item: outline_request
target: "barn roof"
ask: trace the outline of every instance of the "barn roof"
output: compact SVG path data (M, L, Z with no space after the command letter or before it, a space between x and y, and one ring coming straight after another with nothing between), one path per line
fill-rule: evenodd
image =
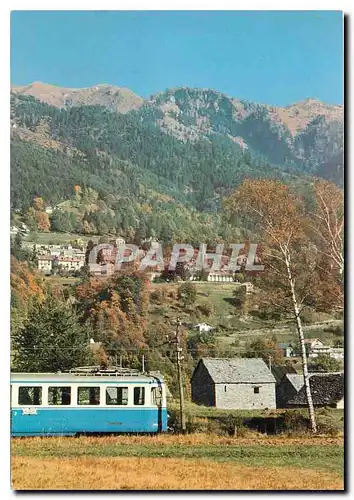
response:
M202 358L199 363L203 363L215 383L264 383L275 382L275 378L262 359L256 358Z
M293 365L272 365L271 371L274 376L277 382L280 382L285 375L290 373L291 374L297 374L297 372Z
M339 401L344 397L344 373L340 372L341 373L327 373L312 375L310 378L310 387L314 406L315 405L324 405L322 406L330 405ZM299 392L295 395L293 399L289 400L288 404L301 406L307 404L305 386L303 386Z
M296 390L298 392L303 387L304 383L304 378L303 374L291 373L289 373L285 375L286 377L292 385Z

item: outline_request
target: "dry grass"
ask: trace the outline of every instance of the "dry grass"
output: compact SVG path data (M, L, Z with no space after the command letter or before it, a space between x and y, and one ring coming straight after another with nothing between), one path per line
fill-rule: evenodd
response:
M244 446L255 445L280 446L299 445L304 446L343 445L343 437L340 436L332 437L317 435L297 436L277 435L269 436L250 431L245 437L225 437L212 434L200 433L185 435L177 435L161 434L150 436L146 435L132 436L124 435L116 436L112 435L108 436L83 436L79 438L63 437L49 437L44 438L38 437L22 439L12 439L12 450L14 454L18 448L22 449L26 448L32 452L42 449L45 443L56 445L63 449L69 449L72 447L77 447L79 441L84 447L127 445L157 446L178 445L184 446L211 445L233 445Z
M237 464L222 464L210 461L156 458L104 458L38 459L27 457L12 457L12 485L15 490L173 490L331 490L343 490L343 480L336 474L296 468L249 467Z

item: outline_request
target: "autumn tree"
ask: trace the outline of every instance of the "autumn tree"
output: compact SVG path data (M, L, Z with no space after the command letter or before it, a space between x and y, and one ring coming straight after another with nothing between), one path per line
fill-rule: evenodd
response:
M33 199L32 206L28 210L25 216L25 219L31 229L37 229L41 231L46 232L50 231L50 222L48 214L45 211L43 198L37 196Z
M88 279L77 286L76 291L77 306L90 321L94 330L94 339L101 342L107 353L113 356L119 351L124 352L133 349L142 349L146 344L145 336L146 330L146 314L148 303L148 298L144 274L133 269L128 271L119 271L105 281L93 278Z
M332 310L343 311L344 295L344 195L342 190L332 183L322 179L317 179L313 186L313 195L314 201L307 214L307 231L310 239L318 255L316 273L318 277L318 283L322 283L315 290L318 307L325 311Z
M334 184L323 179L319 179L314 183L315 207L310 224L316 244L317 249L329 260L331 267L336 269L339 275L343 276L344 272L344 192Z
M242 356L249 358L261 358L268 364L279 364L283 363L283 354L276 341L272 339L268 339L258 338L248 343L244 352Z
M11 272L10 276L11 292L11 332L12 336L16 332L23 326L23 322L27 316L28 308L35 302L41 303L45 297L45 293L43 281L40 275L30 268L27 262L21 262L15 257L11 255Z
M237 214L259 239L262 244L262 253L261 258L265 271L259 279L261 287L263 281L269 283L266 292L268 302L272 302L273 306L290 313L297 329L301 351L304 382L312 431L317 432L312 396L309 381L308 367L304 339L304 333L301 318L301 306L311 292L311 266L314 266L313 256L309 251L309 246L304 230L304 223L300 206L300 200L290 191L289 187L275 180L254 180L246 179L225 202L225 209L231 217Z

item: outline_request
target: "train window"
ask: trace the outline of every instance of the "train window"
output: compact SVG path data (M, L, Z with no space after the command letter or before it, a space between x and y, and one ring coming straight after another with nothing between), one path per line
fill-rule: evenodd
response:
M22 386L24 387L19 387L18 398L18 404L21 405L27 406L28 405L41 405L42 403L42 387L35 386Z
M151 403L152 405L161 406L162 404L162 388L160 387L153 387L151 390Z
M79 405L99 405L100 403L100 387L78 387L78 396L77 400Z
M49 387L48 390L48 404L51 405L70 405L71 401L71 387Z
M127 405L128 403L128 387L108 387L106 390L106 405Z
M134 387L134 405L144 405L145 403L145 388L143 387Z

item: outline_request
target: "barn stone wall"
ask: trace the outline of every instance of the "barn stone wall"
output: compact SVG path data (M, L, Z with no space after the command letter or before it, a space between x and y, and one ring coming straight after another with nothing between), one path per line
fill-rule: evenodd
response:
M215 395L214 384L208 372L202 363L199 363L192 377L191 382L192 401L197 404L207 406L215 406Z
M215 389L216 407L222 409L275 409L276 407L275 383L267 383L253 384L249 383L245 384L239 383L233 384L215 384ZM254 392L255 387L259 387L259 393Z

